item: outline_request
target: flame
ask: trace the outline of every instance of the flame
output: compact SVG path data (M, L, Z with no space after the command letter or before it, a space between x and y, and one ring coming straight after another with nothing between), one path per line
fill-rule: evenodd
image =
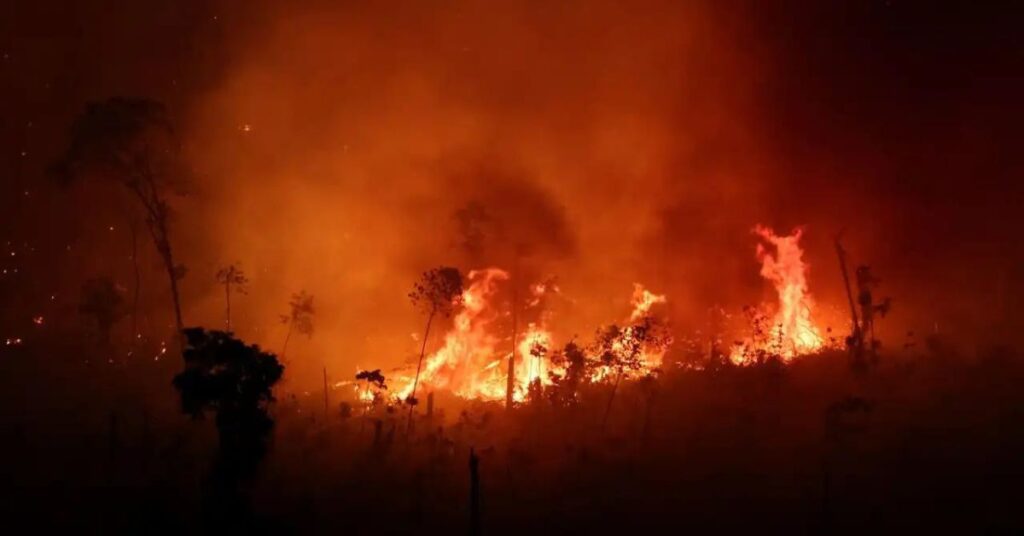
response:
M495 268L470 271L468 275L469 287L462 293L462 306L454 318L452 330L445 334L443 347L425 358L419 384L428 389L447 389L462 398L504 399L507 383L500 362L503 354L497 351L501 339L492 334L488 328L499 316L489 302L497 290L499 281L508 280L508 272ZM412 380L408 378L408 384L398 392L399 398L404 399L412 392Z
M552 384L549 373L550 362L546 358L552 346L552 336L544 327L530 323L517 346L516 377L516 391L513 396L518 402L526 391L531 383L539 380L542 386Z
M667 303L667 296L652 293L639 283L634 283L634 290L631 298L632 310L628 322L635 323L651 316L650 311L654 305ZM667 344L655 348L647 347L641 349L638 359L639 363L639 368L624 371L623 379L635 379L650 375L660 368L665 354L672 341L668 339ZM589 379L593 382L599 382L616 377L617 372L611 367L604 366L598 366L592 373ZM623 339L633 337L637 329L636 324L623 327ZM625 352L625 346L621 339L612 344L612 352Z
M798 243L803 233L799 228L787 236L779 236L769 228L757 224L753 231L775 250L774 254L762 243L758 243L756 251L757 259L762 263L760 275L772 283L778 295L778 302L768 338L755 342L749 340L735 348L730 357L735 364L742 364L750 359L751 349L764 350L780 356L786 362L797 356L815 352L824 347L824 340L812 319L813 301L807 286L807 275L808 267L803 260L803 251Z
M509 273L497 268L470 271L467 280L469 284L462 294L462 306L454 317L451 329L445 334L442 346L425 357L419 383L424 390L447 390L460 397L495 401L504 400L507 389L509 339L495 334L497 320L509 313L495 306L494 299L502 283L509 279ZM549 313L542 310L537 320L529 323L517 337L514 350L516 354L513 401L524 401L533 383L548 386L553 384L552 375L561 375L566 372L551 362L550 355L555 339L547 326ZM633 322L648 316L653 305L667 302L665 296L652 293L636 283L631 301L633 308L628 319ZM626 377L639 377L650 373L660 366L665 349L646 350L639 356L641 368L627 372ZM531 294L523 305L528 308L542 307L544 295L559 291L551 282L534 284L530 288ZM395 392L398 399L403 400L411 394L413 379L410 375L396 378L402 387ZM590 381L601 381L612 373L599 367L591 373ZM628 333L634 327L628 326L623 329Z
M651 292L638 283L634 283L634 291L631 298L631 303L634 307L630 317L631 322L642 318L648 314L652 306L656 304L663 304L667 302L665 295L658 295Z

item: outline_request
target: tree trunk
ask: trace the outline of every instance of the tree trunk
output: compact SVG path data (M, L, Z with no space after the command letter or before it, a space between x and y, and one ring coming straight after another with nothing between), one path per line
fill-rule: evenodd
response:
M152 239L169 276L178 342L181 349L185 347L184 332L184 325L182 317L180 299L177 281L178 277L171 248L167 226L168 209L164 201L160 198L151 171L143 170L137 180L133 181L130 187L145 209L147 216L146 224Z
M294 325L294 320L290 320L289 323L288 330L286 334L286 338L284 342L280 357L283 359L285 356L290 338Z
M182 317L179 291L178 286L178 276L167 234L165 222L160 221L150 223L151 231L159 253L163 261L170 280L170 287L177 331L177 338L182 349L183 349L185 344L184 335L184 325Z
M328 415L329 409L328 388L327 373L325 365L323 368L323 376L324 398L324 408L325 422Z
M642 429L642 443L645 447L649 440L651 428L651 422L652 412L655 396L655 392L652 390L647 399L646 408L644 418L644 423Z
M617 389L624 373L623 371L619 371L610 396L608 401L602 422L602 433L605 431L607 423L615 396L616 396Z
M507 382L506 393L506 409L512 409L514 400L515 374L515 365L517 349L517 312L518 294L517 287L513 280L512 321L512 350L508 362Z
M425 354L425 349L429 335L432 321L436 313L436 308L431 310L425 329L424 337L421 346L421 352L419 357L417 369L411 394L409 395L411 399L415 399L415 395L422 366L422 362ZM411 430L413 410L415 406L410 403L407 425L407 435Z
M183 339L184 325L182 317L176 270L173 263L173 259L169 250L163 253L165 266L170 279L170 286L174 310L178 339L183 343Z
M479 468L479 459L471 447L469 459L470 481L470 532L471 536L479 536L481 532L480 499Z
M229 333L231 330L231 315L230 292L230 281L225 283L226 303L226 316L225 318L226 328ZM230 274L227 276L230 277Z
M132 318L131 347L134 348L138 340L138 308L140 297L140 271L138 259L137 236L137 221L133 218L130 224L132 243L132 257L134 280L134 286L132 310Z

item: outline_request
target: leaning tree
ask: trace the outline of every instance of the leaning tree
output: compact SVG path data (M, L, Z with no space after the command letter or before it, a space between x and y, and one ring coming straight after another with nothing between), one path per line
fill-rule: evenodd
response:
M184 266L176 263L172 251L170 236L171 209L167 200L171 193L180 192L186 176L179 154L179 146L176 134L166 109L162 104L148 99L118 98L89 103L72 125L68 149L52 168L53 174L59 179L68 181L81 177L91 177L118 182L137 200L144 213L148 230L169 278L176 326L180 335L184 328L182 317L178 283L185 273Z
M311 337L313 333L314 329L313 319L315 312L313 301L313 295L309 294L305 291L301 291L293 295L289 303L289 314L279 316L282 323L287 324L288 328L281 352L281 358L283 359L286 353L293 331L297 331L301 334Z
M462 274L455 268L442 266L423 273L418 281L414 285L409 297L413 304L428 315L412 389L406 401L410 406L407 428L411 427L412 413L417 401L415 396L424 356L426 346L433 320L439 314L450 316L456 306L461 302L463 289Z
M624 327L611 325L598 331L593 350L602 366L606 367L614 376L613 386L607 403L602 421L602 431L606 427L613 403L621 381L627 374L641 370L645 364L644 355L664 352L671 342L671 337L665 325L650 316L645 316Z

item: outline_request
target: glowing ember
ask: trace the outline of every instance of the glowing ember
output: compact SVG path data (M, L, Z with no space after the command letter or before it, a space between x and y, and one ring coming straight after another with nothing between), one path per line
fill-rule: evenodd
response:
M731 356L733 362L739 364L749 362L753 353L761 351L776 355L787 361L799 355L815 352L823 347L824 340L812 320L813 301L807 286L807 266L803 260L803 251L798 243L803 233L799 228L788 236L778 236L769 228L759 225L753 231L775 250L774 255L762 242L757 245L757 258L762 264L760 275L773 283L778 295L778 302L770 329L757 340L749 340L735 348Z

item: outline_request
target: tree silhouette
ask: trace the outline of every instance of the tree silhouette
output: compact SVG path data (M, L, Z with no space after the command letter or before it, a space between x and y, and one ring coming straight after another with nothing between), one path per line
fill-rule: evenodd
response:
M231 291L233 286L238 293L247 294L249 281L241 268L240 264L232 264L222 267L216 274L216 280L225 287L226 308L225 323L227 332L232 332L231 315Z
M111 331L114 324L126 315L123 306L123 298L112 281L107 277L98 277L86 281L82 286L79 310L81 314L90 316L95 319L99 341L103 345L109 344Z
M297 330L301 334L311 337L314 331L313 318L315 311L313 303L313 296L303 291L293 295L289 303L290 310L288 314L280 316L281 322L288 325L288 329L281 353L281 357L284 358L293 330Z
M607 404L602 422L602 429L605 428L621 379L629 372L641 370L644 364L643 357L645 352L661 352L667 347L671 340L665 326L649 316L644 316L629 326L621 327L614 324L598 331L594 345L595 352L601 365L610 369L616 378Z
M567 406L575 404L577 400L577 395L580 385L587 380L587 373L593 364L588 358L585 351L574 341L570 341L562 349L552 352L550 360L554 366L564 368L564 374L549 373L554 387L552 397L556 405Z
M863 265L857 267L855 274L858 291L858 305L860 306L862 335L869 339L868 350L873 359L877 359L877 353L880 343L875 337L874 327L876 314L883 317L891 310L891 299L887 297L880 302L875 303L872 290L880 284L881 280L872 273L869 266Z
M175 263L170 240L170 228L171 210L166 200L168 193L182 183L185 174L178 158L178 145L175 133L165 107L159 103L148 99L112 98L105 101L89 103L72 125L69 148L50 171L61 180L69 181L77 177L93 176L120 183L135 197L144 211L147 227L169 278L176 325L179 335L184 328L177 282L185 275L185 266Z
M541 342L535 342L530 345L529 352L534 361L531 364L536 373L529 382L527 390L527 401L533 404L539 403L543 399L544 389L541 381L540 374L541 366L543 361L548 354L548 347Z
M423 273L418 281L414 283L413 289L408 295L413 304L427 314L427 321L421 346L413 387L406 401L410 407L407 428L411 426L412 413L417 401L415 396L431 325L436 315L441 314L447 317L462 300L463 284L461 273L455 268L442 266Z
M373 402L376 403L383 391L387 390L386 379L379 369L376 369L371 371L367 370L360 371L355 377L357 381L367 381L367 390L374 389L374 395Z
M174 378L173 383L180 395L182 411L197 419L207 413L214 413L220 444L217 468L218 475L228 482L252 474L265 453L267 439L274 423L267 413L267 405L273 401L272 387L281 378L284 368L273 354L263 352L257 345L248 345L224 331L207 331L202 328L189 328L184 331L187 343L183 352L186 368Z

